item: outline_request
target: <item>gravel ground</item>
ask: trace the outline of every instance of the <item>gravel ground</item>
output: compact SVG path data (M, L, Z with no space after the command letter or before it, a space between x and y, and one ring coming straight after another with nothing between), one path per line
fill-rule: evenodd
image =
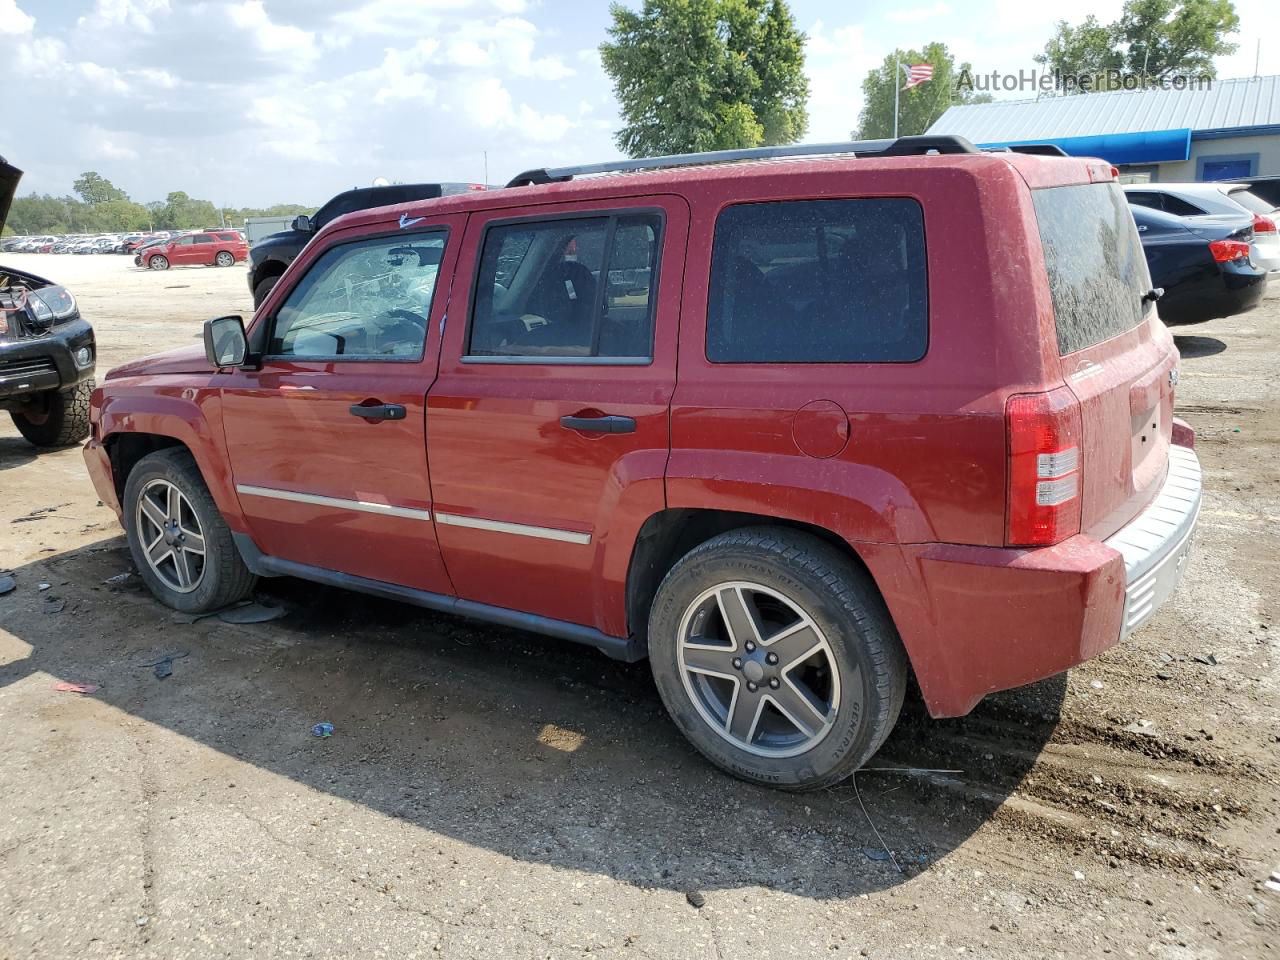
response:
M36 454L6 422L0 426L0 566L14 571L19 585L0 605L0 957L417 957L484 958L995 957L1264 958L1280 952L1280 897L1263 883L1280 865L1280 718L1275 628L1280 541L1280 299L1248 315L1176 332L1184 360L1179 412L1197 427L1208 488L1194 556L1180 594L1134 637L1095 662L1033 686L988 698L967 718L932 723L909 701L901 725L871 765L945 772L865 771L841 786L801 797L750 787L713 771L668 724L644 665L618 665L589 650L293 581L269 581L264 591L292 612L268 625L178 624L136 584L121 533L90 487L78 449ZM66 282L99 332L101 367L195 340L204 317L251 309L243 266L142 272L127 258L6 255L6 263ZM91 697L52 690L60 679L102 685ZM171 678L158 680L147 663L178 650ZM317 720L335 724L331 739L309 735Z

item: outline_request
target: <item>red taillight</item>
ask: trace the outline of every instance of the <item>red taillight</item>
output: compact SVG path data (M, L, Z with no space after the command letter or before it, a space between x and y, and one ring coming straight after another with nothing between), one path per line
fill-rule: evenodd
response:
M1277 233L1277 226L1274 220L1270 217L1259 214L1254 214L1253 219L1253 227L1255 233Z
M1081 421L1079 404L1069 389L1063 387L1047 393L1013 395L1007 400L1006 407L1009 470L1006 542L1008 546L1041 546L1054 544L1080 532L1081 512Z
M1217 240L1209 242L1209 249L1215 261L1221 263L1248 257L1250 251L1249 244L1243 241L1227 240Z

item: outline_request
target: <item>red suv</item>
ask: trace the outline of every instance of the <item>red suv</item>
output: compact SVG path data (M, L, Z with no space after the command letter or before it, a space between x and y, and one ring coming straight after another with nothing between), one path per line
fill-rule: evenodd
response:
M217 230L178 236L166 241L140 249L135 257L135 264L156 270L167 270L170 266L197 265L230 266L236 262L247 260L248 246L241 234L233 230Z
M934 716L964 715L987 693L1034 681L1072 667L1123 639L1167 599L1180 579L1199 509L1201 476L1190 427L1172 417L1179 356L1156 311L1142 246L1110 165L1094 160L977 151L967 140L933 137L837 146L838 156L773 158L834 148L794 147L528 172L503 189L359 211L334 220L309 243L245 327L238 316L208 321L204 344L116 367L93 396L86 459L99 495L118 511L141 575L159 600L181 611L208 611L248 596L258 576L294 576L579 641L626 661L646 657L674 722L710 760L744 779L799 790L844 778L874 753L894 724L911 674Z

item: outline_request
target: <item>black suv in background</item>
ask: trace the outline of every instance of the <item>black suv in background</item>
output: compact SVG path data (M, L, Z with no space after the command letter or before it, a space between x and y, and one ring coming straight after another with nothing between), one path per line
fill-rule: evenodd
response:
M65 446L82 441L89 435L89 399L94 387L95 341L92 328L80 316L75 298L67 289L46 279L0 264L0 409L9 411L18 430L28 441L39 447ZM0 157L0 226L2 230L22 172Z
M354 211L486 189L484 184L458 183L421 183L417 184L399 184L352 189L336 195L311 216L301 215L293 221L292 229L270 234L250 247L248 280L256 308L267 295L288 266L314 234L337 217Z

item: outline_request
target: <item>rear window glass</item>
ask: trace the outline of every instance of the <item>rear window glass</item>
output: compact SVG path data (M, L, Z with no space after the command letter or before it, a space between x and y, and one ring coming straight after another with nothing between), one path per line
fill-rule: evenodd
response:
M714 363L807 363L912 362L923 357L927 344L927 286L923 218L919 203L909 198L863 198L855 199L738 204L722 211L716 223L707 323L707 357Z
M1255 214L1268 214L1273 210L1272 206L1246 188L1239 190L1234 190L1229 193L1229 198Z
M1143 320L1143 295L1151 286L1144 255L1132 216L1119 188L1111 183L1046 188L1032 192L1055 314L1059 354L1067 355L1101 342L1137 326Z

